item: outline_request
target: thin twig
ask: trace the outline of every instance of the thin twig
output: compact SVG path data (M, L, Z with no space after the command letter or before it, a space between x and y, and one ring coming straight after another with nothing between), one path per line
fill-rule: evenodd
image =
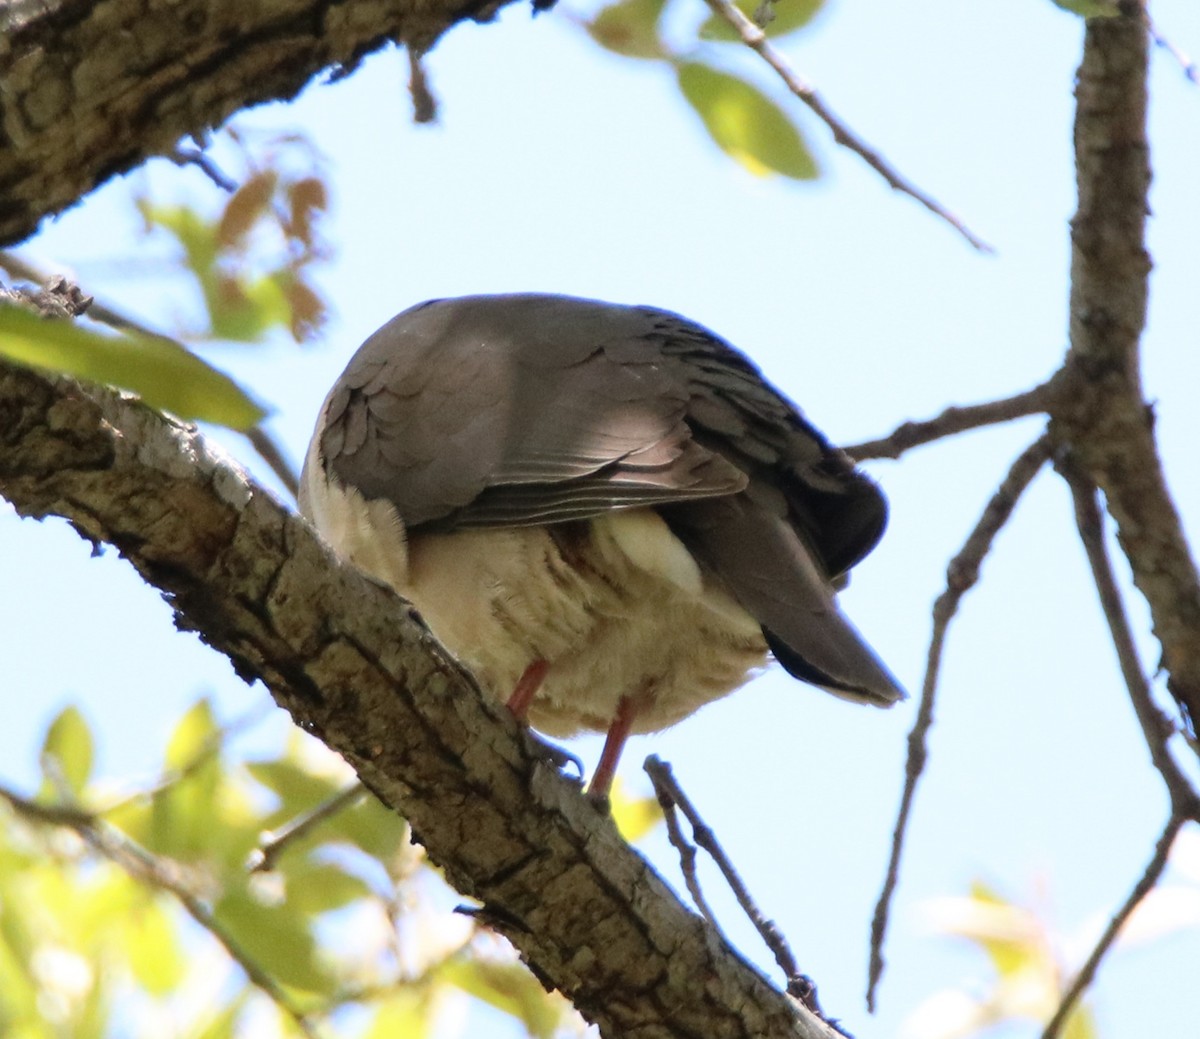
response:
M1178 62L1186 78L1194 84L1200 84L1200 72L1195 61L1188 54L1178 47L1168 38L1160 34L1155 24L1146 14L1146 25L1151 39L1154 44L1168 53Z
M1158 882L1167 864L1170 851L1181 828L1187 820L1179 814L1173 812L1156 845L1154 854L1139 880L1124 903L1112 918L1084 964L1063 996L1054 1014L1043 1030L1041 1039L1056 1039L1083 992L1092 984L1100 964L1118 936L1121 929L1135 909Z
M300 815L280 830L263 833L264 843L251 854L248 866L251 872L265 872L273 869L278 859L293 843L307 835L324 822L341 811L353 805L366 796L368 790L360 783L354 783L309 811Z
M1200 820L1200 797L1170 753L1169 741L1175 730L1173 724L1155 703L1137 652L1131 628L1113 570L1105 542L1103 520L1097 487L1066 461L1060 461L1056 467L1069 485L1073 498L1077 524L1128 692L1148 746L1153 764L1163 778L1171 800L1172 811L1186 819Z
M918 715L909 736L904 788L892 839L891 852L883 886L872 918L867 999L868 1007L873 1013L875 992L885 966L882 950L892 898L897 884L904 841L917 784L927 760L927 738L934 721L934 709L942 653L948 628L965 593L977 583L982 563L999 532L1009 520L1018 501L1049 456L1050 450L1048 437L1044 434L1017 457L961 549L948 565L946 588L934 603L932 631Z
M808 1009L824 1018L817 1001L816 988L811 979L801 972L786 940L775 923L766 918L753 899L737 871L719 843L710 827L704 822L673 776L670 766L655 755L650 755L643 765L653 784L660 804L666 813L668 805L677 805L692 825L695 843L709 853L725 878L740 905L757 930L785 975L788 993L802 1002Z
M299 484L298 475L285 456L279 443L262 425L257 425L243 433L248 441L294 499L298 496Z
M871 459L896 459L909 449L976 428L1010 421L1047 411L1053 390L1052 380L1021 393L1004 399L966 406L951 406L932 419L905 422L885 437L842 448L855 461Z
M176 348L191 352L185 344L150 327L91 297L87 297L86 313L88 318L120 331L129 332L167 343ZM257 426L244 434L252 446L288 491L295 497L298 491L298 477L275 439L263 427ZM13 277L44 286L52 285L59 277L40 270L12 252L0 250L0 267Z
M881 154L856 135L826 104L812 85L796 72L781 54L773 48L764 32L729 0L704 0L715 13L733 27L746 45L758 53L780 77L792 93L814 112L831 131L836 142L858 155L894 189L909 196L957 230L975 249L985 253L994 252L993 248L967 228L962 220L897 172Z
M676 808L676 800L663 784L660 784L651 771L657 799L664 815L670 841L679 853L681 867L689 893L700 912L719 932L724 933L703 894L696 871L696 848L683 834L679 824ZM649 763L646 770L650 772Z
M221 170L206 152L199 148L191 148L180 146L164 156L176 165L181 167L192 165L197 167L220 189L231 194L235 192L238 186L236 182Z
M78 834L91 848L141 882L170 894L175 897L194 921L217 940L250 981L282 1010L309 1039L320 1039L321 1034L314 1023L292 1001L289 995L247 952L196 893L184 883L175 864L154 855L96 816L73 805L51 806L41 805L1 785L0 796L22 816L40 823L66 827Z
M437 118L437 102L428 82L423 63L425 51L409 42L408 48L410 75L409 88L413 103L413 119L416 124L427 124L435 122Z

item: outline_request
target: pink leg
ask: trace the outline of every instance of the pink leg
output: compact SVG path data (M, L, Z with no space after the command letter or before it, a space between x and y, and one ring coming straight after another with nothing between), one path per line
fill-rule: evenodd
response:
M589 785L587 793L593 801L606 802L614 779L617 764L626 741L630 734L636 711L630 697L623 697L619 703L617 713L609 728L600 761Z
M536 660L526 668L514 689L507 702L508 708L517 719L524 721L527 717L529 708L546 675L548 668L547 662L543 660Z

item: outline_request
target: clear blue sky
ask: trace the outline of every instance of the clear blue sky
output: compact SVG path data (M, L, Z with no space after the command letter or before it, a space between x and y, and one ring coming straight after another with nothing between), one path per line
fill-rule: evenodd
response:
M340 252L319 279L337 313L318 349L223 349L209 353L277 408L270 426L299 460L321 397L359 341L396 311L428 297L490 291L558 291L678 309L736 342L837 441L854 443L954 404L1001 397L1031 386L1055 368L1065 346L1073 84L1083 26L1045 1L833 4L814 28L783 47L853 127L999 249L985 258L843 151L807 113L798 117L826 172L815 186L755 179L716 152L662 68L607 56L570 23L571 2L535 20L515 5L494 26L457 28L426 62L442 111L438 127L411 126L401 54L374 55L344 83L310 87L297 104L260 109L251 123L301 128L331 157L336 196L327 230ZM869 915L880 883L914 704L883 712L849 706L773 673L665 734L630 745L622 774L636 788L643 754L667 757L814 978L826 1007L862 1037L890 1036L931 991L987 974L985 964L923 928L922 904L982 878L1012 896L1038 898L1070 934L1122 901L1147 859L1167 809L1115 668L1062 487L1043 473L1004 534L950 636L928 776L919 799L887 953L890 966L874 1021L862 1009ZM102 735L102 768L116 776L152 768L167 726L199 692L212 692L227 717L266 701L193 637L174 633L166 606L112 552L98 559L63 525L22 523L0 505L0 561L11 593L0 601L6 720L0 731L0 779L29 782L44 720L65 702L78 702ZM906 686L919 689L933 602L946 567L1013 457L1037 434L1031 422L922 449L901 462L870 466L892 501L892 526L881 548L857 572L843 603ZM1172 484L1194 543L1200 543L1197 385L1200 93L1164 53L1155 54L1153 79L1154 189L1150 247L1156 261L1144 365ZM123 183L115 183L60 220L32 245L30 255L73 267L87 289L165 327L188 311L188 296L164 280L131 275L112 262L145 254ZM1200 930L1118 955L1103 970L1096 1004L1103 1036L1192 1039ZM1184 49L1200 52L1200 7L1191 0L1155 4L1159 27ZM156 163L152 183L166 197L210 191L197 172ZM768 962L726 901L715 898L734 938L752 959ZM1148 668L1157 661L1141 602L1131 598ZM678 876L673 854L658 844L649 853L669 879ZM776 90L750 59L735 66ZM594 764L598 743L575 748Z

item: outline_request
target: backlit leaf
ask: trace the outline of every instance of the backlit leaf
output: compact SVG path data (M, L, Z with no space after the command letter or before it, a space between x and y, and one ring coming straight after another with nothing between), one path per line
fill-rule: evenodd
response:
M655 796L630 797L619 780L614 785L610 795L610 809L612 818L623 838L630 843L634 843L663 821L662 811Z
M254 962L280 983L310 992L329 993L333 982L317 964L315 941L305 925L305 918L284 905L268 905L259 901L245 888L227 891L214 908L215 917L222 926L228 928L238 944Z
M47 320L15 306L0 306L0 354L19 363L133 391L154 408L171 412L183 419L204 421L243 431L255 426L266 414L233 380L175 342L162 338L131 334L103 335L65 320Z
M428 999L414 988L401 988L389 995L376 1011L370 1026L364 1034L363 1039L425 1039L430 1034L431 1016Z
M1085 18L1108 18L1116 16L1119 12L1119 7L1115 0L1051 0L1055 5L1062 9Z
M777 105L749 83L729 74L699 63L682 61L677 67L679 85L685 97L699 115L715 143L747 169L759 175L775 172L794 179L815 179L819 171L799 131Z
M553 1036L565 1014L565 1005L561 999L547 992L525 966L516 961L503 962L479 958L468 959L460 957L443 965L439 975L467 993L520 1020L532 1036L543 1039Z
M666 0L620 0L604 8L585 26L594 40L607 49L627 57L647 59L662 59L667 53L659 34L658 24Z
M326 822L329 831L351 842L368 854L384 862L390 861L404 843L409 840L409 830L404 820L381 804L375 797L371 796L358 801Z
M90 777L93 760L93 742L89 727L77 707L69 706L59 713L48 728L41 754L53 761L55 770L76 797L82 794Z
M187 963L180 948L175 926L171 916L159 902L148 898L124 918L125 944L131 970L139 984L149 992L156 995L164 995L178 987L186 973Z
M297 860L291 859L285 864L284 869L287 879L287 903L292 909L309 914L317 914L341 908L353 902L371 895L371 889L362 879L330 863L313 863L303 860L292 866Z
M209 701L202 698L190 708L176 725L169 739L165 756L165 764L168 769L180 770L193 766L198 758L214 749L219 731Z

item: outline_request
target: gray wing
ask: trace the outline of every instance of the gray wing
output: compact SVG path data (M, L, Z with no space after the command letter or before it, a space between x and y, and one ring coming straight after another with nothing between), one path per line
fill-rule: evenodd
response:
M700 326L665 311L552 296L522 295L433 301L401 314L362 345L327 402L321 446L326 465L342 481L394 504L410 529L533 525L592 517L616 508L655 507L698 559L721 580L760 623L777 657L792 674L854 698L889 704L904 694L837 608L830 585L875 546L887 520L882 494L730 345Z
M651 341L634 357L622 348L645 332L646 319L638 310L558 297L512 296L435 301L403 313L369 339L351 361L326 405L322 453L334 475L370 496L391 499L410 528L428 524L443 529L493 525L520 526L587 518L615 508L638 507L735 492L747 484L745 473L697 441L687 423L688 387Z

